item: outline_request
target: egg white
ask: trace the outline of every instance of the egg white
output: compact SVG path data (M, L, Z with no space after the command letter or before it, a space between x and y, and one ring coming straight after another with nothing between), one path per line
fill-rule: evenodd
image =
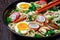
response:
M24 30L20 30L21 35L22 34L26 34L30 29L28 27L27 29L23 31ZM26 22L20 22L16 24L15 29L16 32L19 33L18 30L17 25L21 23L24 23L29 24Z
M29 4L31 7L31 4L26 2L21 2L17 4L17 8L23 10L29 10L27 9L23 9L19 7L19 5L24 4Z

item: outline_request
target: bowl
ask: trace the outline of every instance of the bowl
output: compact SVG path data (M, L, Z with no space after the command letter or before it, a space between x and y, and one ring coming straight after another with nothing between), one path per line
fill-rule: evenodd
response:
M16 1L7 6L7 7L4 11L2 16L3 18L3 24L5 24L8 30L9 30L16 35L20 36L19 37L31 39L38 39L36 40L41 39L47 39L56 38L60 36L60 33L50 36L46 37L36 38L32 37L22 36L11 30L8 26L8 24L7 24L5 19L10 15L9 13L15 8L17 3L22 2L30 2L39 1L37 0L18 0L20 1ZM47 0L47 2L50 2L52 0ZM58 4L58 6L59 6L59 5ZM13 7L14 7L14 8L13 9Z

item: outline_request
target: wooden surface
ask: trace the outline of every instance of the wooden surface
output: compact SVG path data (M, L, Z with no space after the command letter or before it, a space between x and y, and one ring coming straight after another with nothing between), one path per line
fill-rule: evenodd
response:
M26 38L25 39L17 36L7 29L5 25L3 24L2 19L2 13L5 8L10 4L13 2L18 1L16 0L0 0L0 40L24 40L22 39L26 40L30 40ZM55 40L60 40L59 38Z

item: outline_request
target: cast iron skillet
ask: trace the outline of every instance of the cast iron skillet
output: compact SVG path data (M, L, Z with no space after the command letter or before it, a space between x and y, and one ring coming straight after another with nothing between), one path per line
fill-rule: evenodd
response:
M39 1L37 0L18 0L20 1L15 1L15 2L11 4L4 10L3 14L2 18L3 16L3 22L10 31L19 36L24 38L35 39L45 39L56 38L60 36L60 34L56 34L51 36L38 38L28 37L19 35L11 30L8 26L7 22L6 24L6 19L9 15L9 14L11 11L12 10L15 8L17 3L22 2L30 2ZM47 0L47 2L50 2L52 0Z

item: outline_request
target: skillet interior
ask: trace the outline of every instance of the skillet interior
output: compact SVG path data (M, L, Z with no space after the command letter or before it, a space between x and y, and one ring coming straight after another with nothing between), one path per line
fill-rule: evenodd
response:
M15 32L14 32L7 26L6 19L10 14L9 14L11 11L12 10L15 8L17 3L25 1L23 2L30 2L39 1L37 0L19 0L21 1L17 1L13 3L6 8L3 13L3 21L9 30L16 34ZM57 34L52 36L46 37L41 37L44 38L48 38L51 37L49 38L56 37L60 34ZM46 1L49 2L52 0L47 1L49 0ZM30 36L29 38L31 38ZM58 6L59 6L59 5L58 4Z

